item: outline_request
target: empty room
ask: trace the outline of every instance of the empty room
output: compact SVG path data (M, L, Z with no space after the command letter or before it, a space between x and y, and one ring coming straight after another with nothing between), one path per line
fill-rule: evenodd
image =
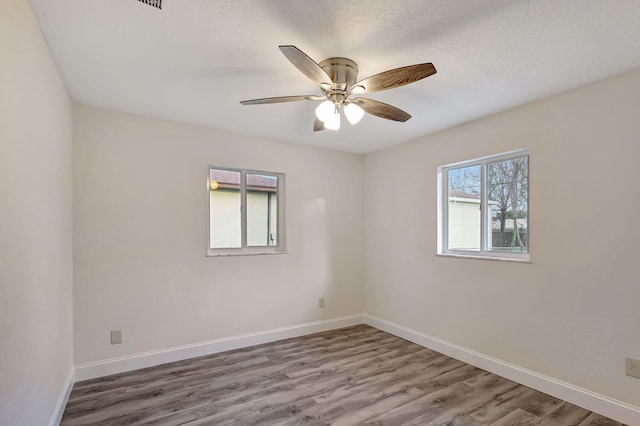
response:
M544 425L549 426L640 425L640 189L640 2L633 0L314 0L1 0L0 9L0 426L110 425Z

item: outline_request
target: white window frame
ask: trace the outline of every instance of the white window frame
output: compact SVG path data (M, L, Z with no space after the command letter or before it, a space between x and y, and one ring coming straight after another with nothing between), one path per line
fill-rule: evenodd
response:
M528 164L530 161L529 149L521 149L507 152L449 164L437 167L437 184L438 188L437 213L438 234L437 241L437 255L442 256L492 260L498 260L530 263L531 239L531 230L529 216L530 207L529 192L527 196L528 203L527 214L527 252L516 253L488 250L488 231L491 227L488 205L487 182L486 169L488 164L526 156ZM452 169L479 165L481 169L481 183L480 204L481 214L480 251L468 250L448 250L448 210L449 206L448 187L448 172ZM529 181L529 171L527 177ZM527 185L528 190L531 185Z
M208 165L206 182L207 192L207 257L226 256L251 255L278 254L287 254L286 226L286 208L285 183L286 177L285 173L267 171L261 170L233 168L221 166ZM241 223L241 247L235 248L210 248L211 222L210 189L210 169L226 170L240 173ZM247 246L247 211L246 209L247 201L246 178L247 174L256 174L272 176L277 176L278 180L277 191L277 226L276 235L277 245L271 246Z

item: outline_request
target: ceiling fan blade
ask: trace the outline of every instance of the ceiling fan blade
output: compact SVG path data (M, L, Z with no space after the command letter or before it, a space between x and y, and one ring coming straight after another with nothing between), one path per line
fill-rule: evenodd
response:
M273 97L256 99L241 101L240 103L244 105L266 104L277 103L289 102L305 100L316 100L327 99L323 96L311 95L299 95L297 96L293 96Z
M313 132L325 130L324 123L317 118L315 118L313 125Z
M331 84L332 81L328 74L324 71L322 67L298 48L292 45L281 45L279 47L282 52L293 65L295 66L310 79L319 85L323 83Z
M432 63L419 64L402 67L386 71L366 78L356 83L352 87L362 86L364 88L356 92L359 93L368 93L390 89L412 83L427 77L436 73L437 71Z
M411 115L400 109L391 105L375 100L363 98L356 98L351 101L357 104L369 114L382 118L400 122L404 122L411 118Z

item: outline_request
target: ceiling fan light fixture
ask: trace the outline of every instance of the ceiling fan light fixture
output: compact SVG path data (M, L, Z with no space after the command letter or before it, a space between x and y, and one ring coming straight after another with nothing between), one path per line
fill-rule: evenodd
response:
M321 121L326 123L326 122L331 120L333 115L336 113L336 108L334 103L330 100L326 100L319 105L315 110L315 114L317 118Z
M365 111L358 105L354 103L348 103L344 108L344 112L347 119L351 125L355 125L364 117Z
M340 129L341 121L340 114L339 112L336 108L333 113L331 115L328 120L324 121L324 125L325 129L334 131L338 131Z

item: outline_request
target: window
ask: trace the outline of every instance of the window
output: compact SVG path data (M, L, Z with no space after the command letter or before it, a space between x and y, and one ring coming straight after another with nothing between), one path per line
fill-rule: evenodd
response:
M265 254L286 252L286 245L284 225L284 174L249 170L242 170L214 167L208 167L209 214L209 236L208 255L213 256L220 255Z
M522 150L438 167L438 229L438 254L445 255L529 261L529 239L528 150Z

